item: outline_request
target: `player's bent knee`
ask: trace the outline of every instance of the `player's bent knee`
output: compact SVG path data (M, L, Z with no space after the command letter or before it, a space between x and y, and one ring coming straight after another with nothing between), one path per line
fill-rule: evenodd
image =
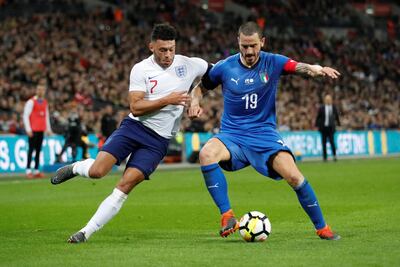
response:
M144 177L143 179L139 179L126 181L122 181L118 183L117 188L123 192L127 194L138 184L144 180Z
M145 180L145 178L144 174L137 170L133 170L135 171L125 172L125 173L121 180L118 182L117 187L118 189L127 194L138 184Z
M123 177L118 183L117 186L117 188L126 194L129 194L135 186L144 181L144 176L135 176L137 177L127 179Z
M212 149L210 149L206 147L205 147L200 151L199 156L200 164L202 165L206 165L211 164L217 162L217 152Z

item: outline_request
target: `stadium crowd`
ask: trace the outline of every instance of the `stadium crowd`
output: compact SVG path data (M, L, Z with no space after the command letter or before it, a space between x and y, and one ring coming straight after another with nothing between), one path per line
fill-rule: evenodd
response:
M73 13L60 12L53 8L29 15L4 16L0 26L0 133L24 134L21 116L25 101L34 94L36 82L43 77L47 78L48 84L47 96L54 133L63 133L69 111L77 108L83 123L89 132L100 133L102 116L108 103L114 106L115 116L118 122L129 112L127 98L130 69L137 62L149 56L147 34L155 22L168 21L177 27L180 34L177 52L184 55L201 57L210 62L215 62L237 52L236 29L243 21L242 17L229 13L224 14L221 25L215 14L187 1L166 1L160 4L156 1L125 1L127 8L122 15L109 8L85 9L79 1L53 1L51 5L68 4L74 5ZM363 129L400 128L400 40L382 41L360 31L343 38L326 36L315 28L305 27L307 31L292 30L298 23L284 27L285 23L279 24L278 30L272 23L283 18L272 14L285 13L285 21L294 22L304 15L291 8L280 8L277 1L271 1L268 14L272 17L271 24L266 23L265 32L267 36L266 50L286 55L295 60L301 58L305 62L332 65L343 74L338 81L314 80L290 76L285 77L281 83L278 99L279 126L281 130L306 130L315 129L314 123L317 110L325 93L331 93L340 112L342 129ZM193 121L183 118L182 131L217 131L223 105L220 88L208 93L204 101L205 115L200 119ZM324 26L337 18L342 18L340 27L346 27L349 18L353 16L350 10L342 8L329 9L320 23ZM261 11L257 6L252 11L252 19L259 19Z

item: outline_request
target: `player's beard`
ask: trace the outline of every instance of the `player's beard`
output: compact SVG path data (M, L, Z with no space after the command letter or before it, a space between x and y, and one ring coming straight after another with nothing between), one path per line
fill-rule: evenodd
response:
M172 63L174 58L172 57L171 59L167 60L162 60L160 56L159 58L156 54L154 56L155 60L159 66L160 65L163 68L168 68Z
M256 53L252 54L242 54L242 58L243 58L247 66L252 66L258 61L259 53Z

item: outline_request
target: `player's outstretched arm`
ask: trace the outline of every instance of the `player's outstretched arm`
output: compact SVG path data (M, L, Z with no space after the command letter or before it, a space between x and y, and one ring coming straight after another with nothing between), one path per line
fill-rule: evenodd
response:
M129 100L130 110L134 116L140 116L148 114L159 110L164 107L168 105L178 105L187 106L190 101L190 96L184 91L177 92L173 92L166 96L156 100L144 100L145 93L141 91L129 91Z
M295 72L299 74L304 74L312 77L323 76L327 76L333 79L334 79L338 78L341 74L336 70L332 68L328 67L323 67L319 65L312 65L304 63L298 63L296 66Z

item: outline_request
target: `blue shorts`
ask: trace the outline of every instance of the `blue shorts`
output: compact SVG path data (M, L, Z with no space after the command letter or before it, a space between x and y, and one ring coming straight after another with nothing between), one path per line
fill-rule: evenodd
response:
M229 151L231 156L230 160L219 162L220 166L225 170L229 171L233 171L241 169L250 165L261 174L277 180L283 179L278 173L273 170L271 164L274 157L281 151L286 151L294 157L290 149L284 143L278 132L274 131L272 132L265 133L258 135L250 136L250 135L226 133L221 133L214 136L216 138L220 140L226 147Z
M117 165L120 165L121 162L130 155L129 159L126 165L126 167L138 168L144 175L146 179L149 179L150 174L154 171L166 154L168 149L169 139L162 137L152 130L144 125L140 122L130 118L131 117L126 117L121 123L120 127L112 133L112 134L106 141L101 150L112 154L117 160Z

